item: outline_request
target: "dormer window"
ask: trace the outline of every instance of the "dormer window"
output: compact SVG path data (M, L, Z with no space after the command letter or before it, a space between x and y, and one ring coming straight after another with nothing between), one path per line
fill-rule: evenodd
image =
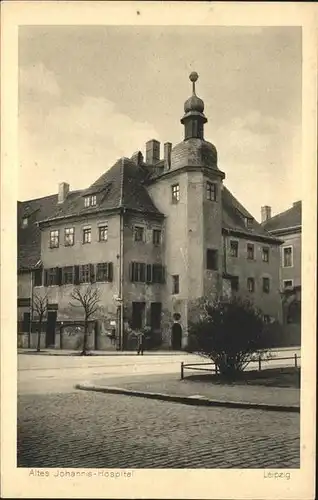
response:
M249 217L245 217L244 220L245 226L248 228L252 228L253 224L253 219Z
M24 228L28 227L28 217L24 217L22 220L22 227Z
M97 199L96 195L92 195L90 196L86 196L84 199L84 204L85 208L91 207L92 206L96 206L97 200Z

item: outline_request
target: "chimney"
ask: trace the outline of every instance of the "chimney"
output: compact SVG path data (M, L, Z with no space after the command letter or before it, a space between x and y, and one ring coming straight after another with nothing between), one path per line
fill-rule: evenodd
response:
M270 219L271 217L271 207L269 206L265 206L261 207L261 222L263 223Z
M164 142L164 170L170 170L171 166L171 157L172 145L170 142L166 142L165 144Z
M63 182L59 184L58 189L58 204L60 204L64 202L69 192L69 187L70 187L68 183Z
M149 164L153 165L158 162L159 162L160 158L160 142L154 139L149 141L146 144L146 163Z

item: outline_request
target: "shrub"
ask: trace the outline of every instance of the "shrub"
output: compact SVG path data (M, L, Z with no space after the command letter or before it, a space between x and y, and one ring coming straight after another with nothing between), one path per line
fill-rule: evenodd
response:
M249 362L255 359L256 354L265 357L269 356L269 348L273 342L270 336L270 331L264 322L262 312L254 307L248 300L233 299L220 299L210 303L205 303L202 307L199 320L189 325L189 344L187 350L208 357L213 360L220 373L229 376L235 376L245 368Z

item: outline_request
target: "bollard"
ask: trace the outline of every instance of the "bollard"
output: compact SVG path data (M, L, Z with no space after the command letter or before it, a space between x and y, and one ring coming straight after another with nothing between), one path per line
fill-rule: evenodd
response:
M297 368L297 355L295 352L294 356L295 360L295 368Z
M261 356L259 356L258 363L258 368L260 372L261 370Z
M184 362L181 362L181 380L183 380L184 376Z

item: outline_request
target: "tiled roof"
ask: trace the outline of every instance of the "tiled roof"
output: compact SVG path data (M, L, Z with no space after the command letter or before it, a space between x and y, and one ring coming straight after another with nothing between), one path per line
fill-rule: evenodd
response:
M297 201L299 202L295 202L291 208L274 216L267 221L262 224L262 227L268 231L276 231L284 229L291 228L297 226L301 226L302 212L302 206L301 201Z
M38 227L37 222L43 218L49 217L53 213L56 208L57 200L57 194L22 202L18 202L17 218L18 230L18 270L28 269L35 266L40 259L41 239L40 229ZM24 229L22 226L22 220L27 217L28 219L28 224Z
M255 220L251 214L240 203L225 186L223 186L222 195L222 224L223 228L244 234L252 239L256 237L267 238L275 240L265 228ZM250 219L250 225L247 227L245 220L246 218Z
M82 191L76 196L71 198L67 197L66 201L56 209L54 213L49 216L46 221L67 217L85 215L102 211L117 209L122 207L128 209L145 213L149 213L158 215L162 215L152 201L150 196L142 183L145 175L143 169L137 166L135 162L127 158L121 158L115 164L87 189ZM97 205L92 207L84 207L84 197L92 194L97 194Z

